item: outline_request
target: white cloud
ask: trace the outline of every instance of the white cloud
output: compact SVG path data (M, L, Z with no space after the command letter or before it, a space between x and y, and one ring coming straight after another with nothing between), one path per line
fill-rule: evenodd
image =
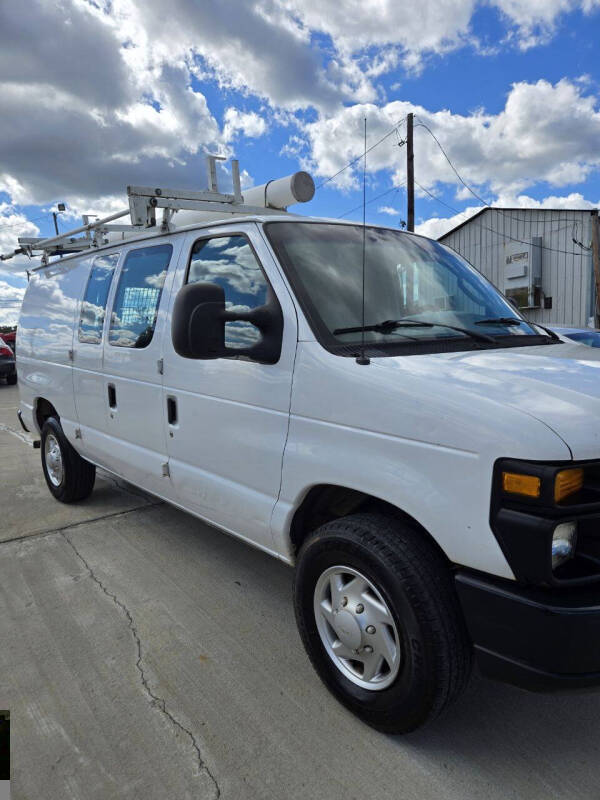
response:
M11 325L15 325L17 321L20 308L25 291L23 287L16 287L9 284L3 280L2 272L0 269L0 326Z
M108 18L95 12L93 5L85 2L45 2L41 0L28 0L27 11L21 3L6 2L0 3L0 74L4 83L45 85L49 93L58 86L68 96L78 98L93 107L105 109L131 101L134 97L129 73L116 45L113 28Z
M192 175L188 163L197 151L203 149L219 149L220 135L217 124L207 108L205 98L187 86L185 73L164 70L158 88L163 104L159 110L141 102L101 112L56 89L50 91L44 85L0 84L0 93L3 111L0 122L0 187L6 187L15 202L41 204L64 198L72 192L88 197L109 195L128 182L146 184L150 175L156 180L171 184L174 178L184 185L205 185L204 175Z
M229 154L227 145L202 93L191 88L191 73L184 49L169 54L169 41L157 34L155 49L148 32L124 23L123 3L106 4L105 10L83 0L64 0L54 3L31 0L32 8L26 17L17 3L0 3L0 189L6 190L15 202L43 204L78 196L82 206L113 196L128 183L148 184L148 180L197 188L206 186L203 153L207 151ZM131 33L138 35L135 48L128 39ZM168 49L160 56L160 43ZM25 42L36 41L35 48Z
M378 107L373 104L356 104L306 126L306 138L311 154L304 164L321 176L333 175L352 159L360 157L363 147L363 118L367 117L370 143L379 140L410 111L415 112L415 172L417 181L427 188L443 183L455 185L461 199L470 196L458 180L435 141L419 123L427 125L439 139L460 174L480 194L517 193L541 180L559 186L580 182L600 167L600 112L597 98L585 92L581 85L564 79L553 85L544 79L533 83L522 82L512 85L504 109L496 115L477 110L467 115L455 114L448 110L432 111L397 100ZM367 155L368 172L391 171L397 186L405 181L405 149L398 147L398 137L394 134ZM355 187L360 165L358 161L356 167L344 171L334 183L341 188ZM400 137L405 129L400 127Z
M586 199L580 192L573 192L569 194L561 196L552 195L539 200L523 194L515 196L511 195L500 195L494 205L499 207L512 208L557 209L592 209L600 207L600 199L597 203Z
M391 216L399 216L403 213L401 211L393 207L389 206L382 206L378 208L378 213L379 213Z
M307 28L329 34L341 52L352 53L374 45L397 45L409 52L443 51L457 44L468 31L471 18L476 5L476 0L424 0L407 8L406 4L395 0L323 0L316 4L311 0L280 0L280 5L299 18Z
M0 203L0 254L4 254L12 252L18 247L18 236L25 236L33 237L39 235L39 229L35 223L30 221L24 214L15 210L10 204L4 203ZM21 271L21 267L27 265L26 257L19 257L21 258L5 262L0 262L0 269L7 271ZM16 262L20 266L18 270L13 267Z
M26 256L21 255L4 262L0 262L0 325L11 325L16 324L21 303L24 295L26 283L25 270L33 264ZM39 228L22 214L14 210L9 204L0 203L0 254L12 253L18 246L18 236L39 236Z
M447 218L433 217L426 220L415 226L415 232L431 238L436 239L466 221L483 208L481 207L468 207L463 211Z
M490 0L491 5L496 6L508 20L516 26L518 37L518 44L521 49L525 50L538 45L547 43L554 33L559 18L565 13L580 10L584 13L589 14L600 7L600 0Z
M224 117L225 122L223 130L223 136L226 141L230 141L241 133L249 138L257 138L265 134L267 130L267 125L264 118L254 112L242 112L233 107L228 107L225 112Z
M208 151L231 155L234 141L266 135L268 124L290 124L300 109L317 110L305 131L295 130L281 153L299 158L326 177L360 154L363 116L367 112L371 140L381 135L412 107L405 102L384 103L377 79L402 63L405 68L418 69L425 54L445 52L473 41L472 18L478 6L492 3L523 38L553 28L562 13L577 8L588 14L600 7L600 0L423 0L409 9L395 0L264 0L173 0L167 5L139 0L30 0L27 16L18 3L0 3L0 186L19 204L67 201L72 212L114 210L126 183L152 183L198 188L206 185L203 155ZM520 192L537 179L559 186L585 179L598 164L598 111L585 83L564 81L515 84L501 113L493 115L480 111L464 115L414 108L442 139L465 178L494 192ZM222 131L197 84L192 85L193 76L203 81L214 78L222 87L264 98L270 106L264 115L242 111L233 104L226 110ZM417 177L426 187L456 179L425 130L417 130ZM369 156L370 171L391 169L398 185L404 178L404 155L393 136ZM335 184L342 188L354 185L350 169Z
M327 78L319 51L311 45L309 31L281 8L281 4L273 0L251 3L240 0L226 3L219 0L205 0L200 4L190 0L171 0L167 14L163 5L135 0L105 0L121 35L136 43L128 52L131 64L141 62L149 67L156 64L192 65L197 58L203 59L204 65L195 65L205 74L214 74L222 85L263 96L275 105L294 109L311 105L330 104L341 100L340 91Z

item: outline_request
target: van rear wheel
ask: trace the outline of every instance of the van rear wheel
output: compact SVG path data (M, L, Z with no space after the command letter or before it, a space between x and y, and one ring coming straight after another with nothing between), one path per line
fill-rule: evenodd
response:
M404 733L412 731L433 719L460 694L467 684L471 668L471 646L455 592L450 570L442 555L422 532L399 520L378 513L359 513L327 523L314 532L303 545L299 554L294 585L296 619L305 648L317 672L333 694L370 726L387 733Z
M93 490L95 479L95 466L81 457L71 445L66 438L59 421L53 417L49 417L44 423L41 434L41 452L42 466L47 485L50 491L57 500L66 503L76 502L87 498Z

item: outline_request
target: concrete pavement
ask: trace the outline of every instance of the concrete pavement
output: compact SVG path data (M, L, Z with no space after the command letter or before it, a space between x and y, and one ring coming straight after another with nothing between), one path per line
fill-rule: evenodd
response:
M46 800L126 798L232 798L405 799L600 798L600 695L537 696L475 678L459 704L429 728L407 737L385 737L365 727L330 696L311 669L296 632L291 601L291 569L114 479L100 479L98 492L80 506L61 506L44 489L38 452L5 428L18 432L15 389L0 385L0 486L2 501L0 557L0 708L11 709L13 800L42 797Z
M12 502L4 502L0 519L0 542L58 528L66 523L71 524L138 508L154 501L145 494L105 473L98 476L93 494L85 503L66 507L59 503L48 503L49 494L40 465L40 453L25 445L33 440L33 436L25 434L16 417L18 405L18 389L0 383L0 484L3 500L10 498Z

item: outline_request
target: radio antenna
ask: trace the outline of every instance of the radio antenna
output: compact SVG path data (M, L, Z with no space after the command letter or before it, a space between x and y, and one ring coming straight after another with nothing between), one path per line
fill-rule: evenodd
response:
M362 320L361 343L361 352L356 358L356 363L360 365L370 365L370 360L365 354L365 274L366 252L366 173L367 151L367 119L365 116L364 121L364 143L363 166L363 208L362 253Z

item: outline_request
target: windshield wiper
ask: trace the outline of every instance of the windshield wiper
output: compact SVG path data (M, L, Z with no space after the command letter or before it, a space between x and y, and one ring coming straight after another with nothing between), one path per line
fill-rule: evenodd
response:
M469 329L438 322L419 320L415 320L408 318L402 318L395 320L387 320L377 323L363 326L335 329L333 335L366 331L371 331L384 333L392 333L397 329L403 327L441 327L462 333L478 341L497 344L494 337Z
M535 323L531 322L530 325L539 327L554 341L562 343L561 339L553 330L546 327L536 322Z
M497 318L492 318L480 320L475 323L477 325L492 324L496 323L511 326L526 324L532 327L536 326L544 331L553 341L561 341L559 336L553 331L536 322L532 322L526 319L521 319L514 317L499 317Z
M490 318L479 320L475 322L476 325L491 324L502 324L508 326L514 326L518 325L525 324L525 321L515 317L498 317L496 318Z
M386 333L401 327L433 327L433 323L430 323L407 319L399 320L387 320L377 323L361 326L334 329L333 335L366 331L372 331Z

